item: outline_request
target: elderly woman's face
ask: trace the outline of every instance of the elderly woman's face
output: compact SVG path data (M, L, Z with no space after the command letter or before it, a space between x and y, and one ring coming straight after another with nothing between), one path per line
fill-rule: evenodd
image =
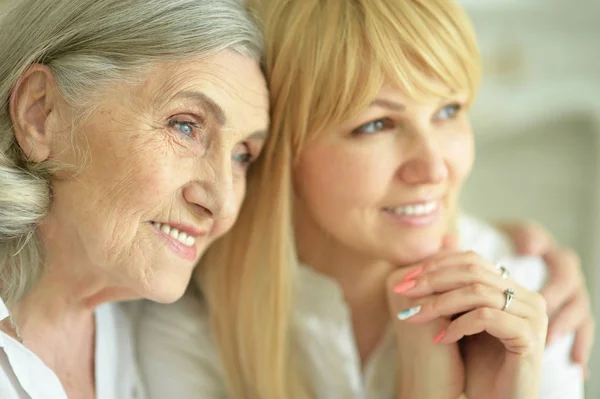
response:
M140 84L115 87L94 115L82 125L75 127L74 146L56 144L52 154L55 159L84 166L76 176L60 174L52 182L54 197L50 213L40 229L53 261L90 264L113 285L157 301L173 301L181 295L199 258L212 242L232 227L244 196L248 164L258 156L264 141L268 124L268 97L264 79L256 62L231 51L206 59L159 66ZM69 148L89 149L85 161Z
M456 211L456 203L460 188L471 168L474 156L472 131L463 105L466 97L448 94L448 98L435 98L423 103L414 101L397 88L385 86L362 114L311 142L302 152L295 173L298 217L309 221L303 225L312 227L315 236L320 231L337 243L332 248L348 250L368 259L387 260L404 264L414 262L432 254L438 250L451 218Z

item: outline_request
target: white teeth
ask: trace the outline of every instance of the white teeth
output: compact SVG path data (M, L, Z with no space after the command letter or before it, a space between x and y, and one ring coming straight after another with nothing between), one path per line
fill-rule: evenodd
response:
M192 236L188 236L186 240L185 244L189 246L193 246L194 245L196 240L195 237Z
M185 232L181 232L177 229L170 226L169 225L156 222L151 222L155 227L159 229L165 234L177 240L183 244L187 246L193 246L196 242L196 238L192 236L188 236Z
M424 203L393 208L387 208L387 210L400 215L415 216L422 216L430 214L438 207L438 201L430 201L425 203Z

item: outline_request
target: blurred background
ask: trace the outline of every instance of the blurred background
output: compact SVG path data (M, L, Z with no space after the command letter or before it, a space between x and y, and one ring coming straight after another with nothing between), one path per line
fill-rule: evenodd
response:
M477 136L477 159L473 174L464 190L463 208L470 213L487 219L524 218L536 220L550 229L560 242L575 249L581 256L596 313L596 320L600 318L600 0L459 0L470 13L477 30L485 66L484 85L471 115ZM587 389L587 398L600 398L600 343L598 329L595 348L590 366L591 374ZM7 1L0 0L0 12Z
M463 207L466 212L488 219L519 218L533 219L548 227L561 243L572 247L580 254L594 303L596 319L600 318L600 0L461 0L476 26L485 66L483 87L472 113L477 145L476 167L463 193ZM600 334L596 331L596 345L590 366L591 374L587 389L587 398L600 398Z

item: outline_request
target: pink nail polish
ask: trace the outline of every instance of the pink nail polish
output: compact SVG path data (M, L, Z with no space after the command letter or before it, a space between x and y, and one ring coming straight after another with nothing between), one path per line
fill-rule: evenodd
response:
M393 291L398 294L404 293L413 288L416 286L416 280L409 280L411 281L406 281L399 284L393 287Z
M439 334L434 337L433 342L435 344L439 343L445 336L446 334L446 330L444 330L439 333Z
M405 275L403 278L404 281L411 280L420 275L423 271L423 267L421 266Z

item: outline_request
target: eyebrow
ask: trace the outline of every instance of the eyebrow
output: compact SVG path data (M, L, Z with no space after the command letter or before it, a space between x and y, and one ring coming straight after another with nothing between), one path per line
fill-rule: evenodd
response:
M377 106L389 109L393 111L404 111L407 107L403 104L384 99L378 99L380 98L373 100L370 105L371 106Z
M193 91L183 91L176 94L173 98L176 99L185 99L192 100L200 104L210 113L213 115L213 116L221 126L225 125L227 121L227 118L223 109L215 101L205 94L201 92Z
M259 130L257 130L253 132L250 136L248 136L247 140L266 140L268 135L267 130L263 129Z

